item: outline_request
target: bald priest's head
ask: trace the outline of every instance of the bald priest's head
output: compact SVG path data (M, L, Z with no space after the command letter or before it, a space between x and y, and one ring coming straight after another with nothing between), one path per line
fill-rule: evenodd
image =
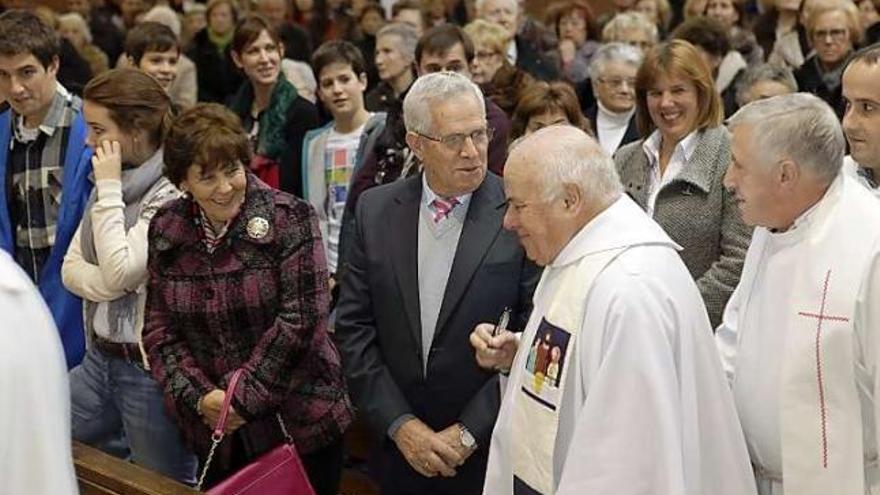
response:
M567 125L554 125L527 135L512 145L505 167L504 183L508 206L504 219L504 227L517 233L528 257L541 266L549 264L577 233L595 217L618 199L622 193L622 187L612 159L594 139L578 128Z

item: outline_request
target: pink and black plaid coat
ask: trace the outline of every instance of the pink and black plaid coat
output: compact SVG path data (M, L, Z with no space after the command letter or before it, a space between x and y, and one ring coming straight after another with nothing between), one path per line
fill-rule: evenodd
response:
M279 411L301 454L306 454L338 440L352 420L353 410L346 390L338 352L327 333L328 275L316 217L310 205L282 192L270 188L249 174L246 201L222 242L210 254L202 241L203 232L195 204L185 197L170 203L156 214L149 229L148 295L143 336L153 374L164 388L167 406L178 421L184 436L203 459L211 443L209 430L195 410L200 397L215 389L225 389L233 372L240 367L245 371L233 398L233 407L248 422L240 431L253 456L277 446L284 439L274 414ZM230 457L229 442L222 443L219 460L222 466Z

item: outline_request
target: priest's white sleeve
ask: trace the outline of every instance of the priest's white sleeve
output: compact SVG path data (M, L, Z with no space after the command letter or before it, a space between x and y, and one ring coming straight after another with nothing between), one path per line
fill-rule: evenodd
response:
M558 487L557 495L579 495L587 493L678 495L690 492L685 488L679 382L675 352L679 335L677 329L677 313L661 290L663 283L652 286L641 277L630 277L624 282L615 277L616 284L595 284L588 301L583 336L579 349L580 367L586 396L576 419L573 435Z
M874 256L870 264L856 302L856 315L855 328L864 359L855 366L870 374L874 409L873 414L874 425L872 432L880 422L880 381L880 246L876 246L874 250ZM865 446L866 449L877 449L873 452L880 452L880 435L871 435L875 440L875 446ZM864 427L871 427L871 425L864 425Z
M715 341L723 370L727 379L728 383L732 386L735 375L736 363L736 359L739 345L738 338L738 324L740 315L741 297L742 291L740 286L737 286L727 304L723 313L722 322L716 330L715 335Z

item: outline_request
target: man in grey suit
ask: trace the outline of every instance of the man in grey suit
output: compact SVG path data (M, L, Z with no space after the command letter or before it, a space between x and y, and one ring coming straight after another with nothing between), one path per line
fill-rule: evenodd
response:
M361 417L380 441L372 460L383 494L480 494L485 473L489 441L500 401L497 375L483 371L475 361L468 336L478 323L497 320L506 306L512 308L511 329L522 329L527 319L539 270L525 258L516 236L502 228L505 201L501 179L487 171L487 147L492 134L487 125L483 96L478 87L461 74L442 72L419 77L403 102L408 145L422 162L423 173L364 193L356 207L356 227L337 308L336 339L344 360L349 387Z

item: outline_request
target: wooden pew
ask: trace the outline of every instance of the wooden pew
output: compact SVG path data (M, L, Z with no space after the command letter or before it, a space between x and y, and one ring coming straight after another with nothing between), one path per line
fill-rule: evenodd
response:
M199 495L198 491L154 472L117 458L91 447L74 441L73 446L73 459L81 495Z
M198 495L200 492L154 472L117 458L79 442L73 442L73 458L81 495ZM343 472L340 488L340 495L379 495L379 489L366 473L366 464L372 440L361 422L357 421L349 429L345 437L348 461Z

